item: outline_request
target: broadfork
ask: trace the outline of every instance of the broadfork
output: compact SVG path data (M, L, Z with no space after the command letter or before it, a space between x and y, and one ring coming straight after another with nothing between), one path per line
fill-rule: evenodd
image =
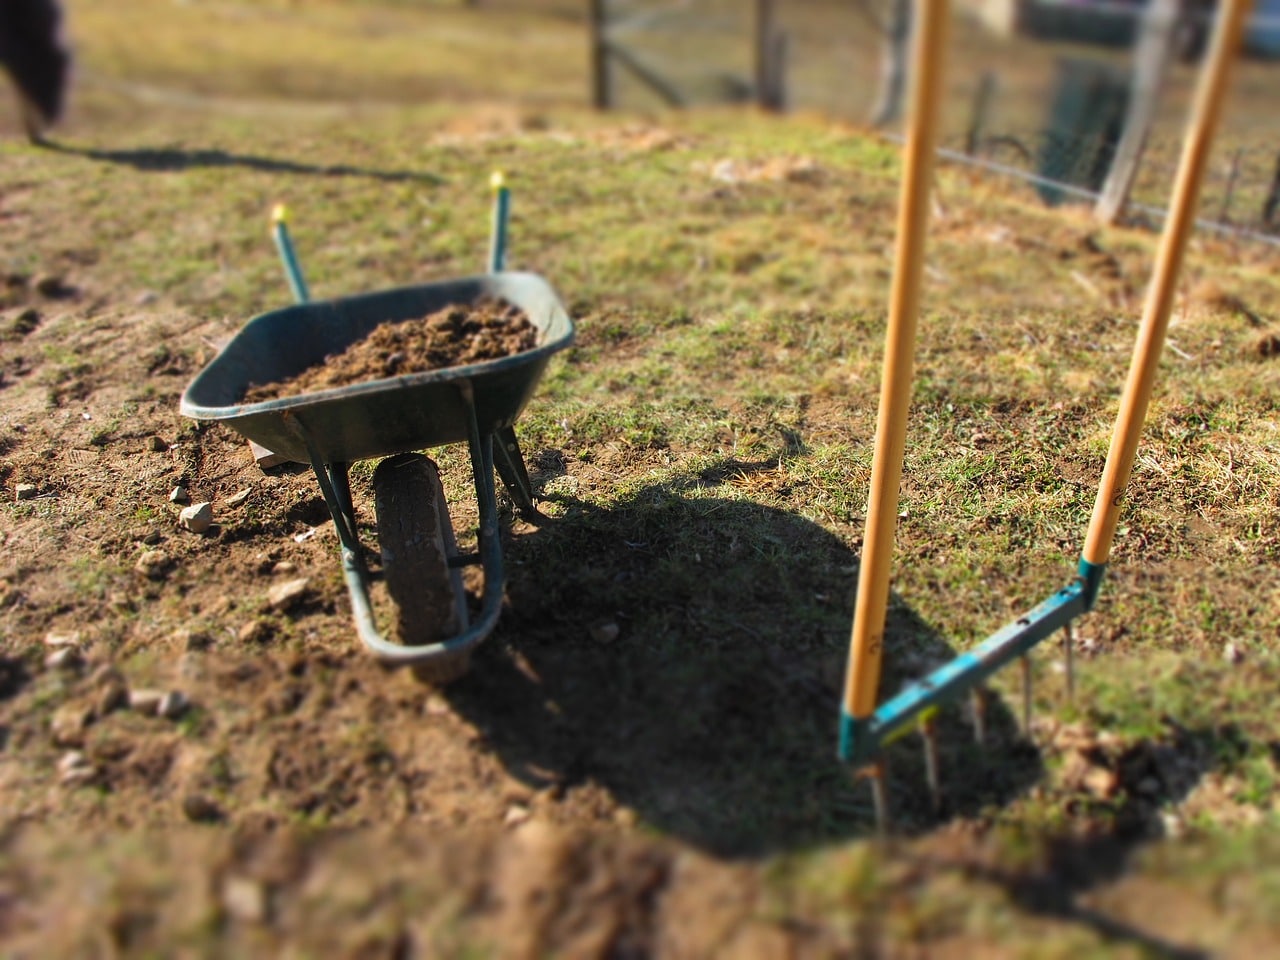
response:
M1018 619L876 708L884 643L890 571L913 373L913 356L949 13L948 0L916 0L912 51L913 79L898 216L894 274L891 286L882 384L864 538L839 731L839 756L871 781L878 824L883 832L888 819L883 748L918 724L924 740L929 787L935 811L941 804L935 720L940 705L972 694L975 734L981 739L985 726L986 678L1017 657L1023 664L1023 720L1029 731L1031 706L1030 650L1060 628L1066 631L1068 695L1073 689L1071 622L1093 608L1104 575L1152 391L1182 263L1232 63L1238 49L1251 0L1223 0L1210 49L1202 70L1165 223L1159 242L1131 364L1077 572L1071 583Z

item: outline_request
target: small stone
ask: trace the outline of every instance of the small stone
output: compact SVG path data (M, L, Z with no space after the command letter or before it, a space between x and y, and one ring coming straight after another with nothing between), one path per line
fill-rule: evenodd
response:
M182 801L183 812L189 821L200 823L212 823L222 821L224 814L220 807L208 797L201 794L188 794Z
M46 656L44 663L46 668L56 670L74 670L83 666L84 662L83 655L77 647L71 646L65 646L54 650Z
M1100 799L1109 799L1117 793L1120 785L1120 777L1115 771L1099 766L1091 766L1083 777L1083 786L1091 794Z
M172 564L171 559L168 554L160 550L147 550L141 554L135 564L135 571L153 580L163 580Z
M55 649L70 647L77 647L80 643L81 636L79 632L74 632L67 634L56 633L51 631L45 635L43 642L46 646Z
M131 710L146 715L156 715L161 703L166 695L163 691L152 689L133 689L128 692L128 705Z
M590 631L592 639L599 643L606 644L614 641L619 637L620 629L616 622L609 621L601 623L592 626Z
M198 534L204 534L211 527L213 520L212 504L207 501L184 508L179 515L180 521L185 528L191 532Z
M94 715L92 709L83 704L67 704L57 710L52 718L50 728L52 739L55 745L66 747L78 747L82 745L85 730L92 722Z
M295 606L305 595L309 588L309 578L303 577L283 582L272 587L268 593L268 604L274 610L282 612Z
M1237 665L1245 659L1244 651L1238 645L1233 642L1228 642L1223 649L1223 655L1225 660L1230 664Z
M148 306L156 302L159 298L159 294L154 291L146 290L137 295L134 302L136 306L143 307Z
M252 488L246 488L227 498L225 502L228 507L237 507L243 504L248 499L252 492Z
M148 441L149 449L153 452L166 452L169 448L169 443L159 436L152 435Z
M82 766L70 769L60 774L59 782L62 786L72 789L90 785L98 779L98 771L92 766Z
M274 628L268 620L256 619L244 625L238 632L238 638L240 642L248 644L259 644L267 642L273 636Z
M430 716L444 716L451 713L449 705L443 698L434 694L428 697L425 706L425 712Z
M289 462L289 457L274 452L250 440L250 449L257 465L264 471Z
M15 499L18 501L24 501L34 499L38 493L38 489L35 484L25 483L18 483L15 488Z
M129 705L129 689L122 679L115 682L104 685L95 699L93 710L95 717L104 717Z
M297 572L297 565L289 561L281 561L272 566L272 573L276 575L285 575Z
M1163 832L1168 838L1176 840L1185 836L1187 832L1186 822L1177 813L1170 811L1161 811L1159 816Z
M189 495L186 487L181 485L173 487L169 495L169 502L176 503L185 504L189 502Z
M266 920L268 913L268 898L265 886L257 880L241 876L232 875L225 878L222 887L221 895L222 905L226 912L236 919L250 923L261 923Z
M504 817L504 826L511 827L517 826L529 820L531 815L530 810L526 806L519 804L513 804L508 808Z
M182 692L178 690L173 690L164 694L157 707L157 713L160 717L168 719L176 719L182 716L188 709L190 705L189 698Z
M59 759L58 766L58 770L60 774L65 774L72 770L92 766L87 757L82 751L76 750L71 750L66 753Z

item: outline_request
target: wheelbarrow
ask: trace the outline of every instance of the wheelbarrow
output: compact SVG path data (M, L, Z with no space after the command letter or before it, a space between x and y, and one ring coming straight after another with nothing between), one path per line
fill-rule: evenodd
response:
M547 280L534 274L513 272L477 276L294 305L252 318L188 386L181 400L180 412L196 420L224 422L248 439L293 461L311 465L339 536L342 565L358 634L366 649L387 665L411 667L422 678L441 683L465 672L472 650L493 630L500 612L504 581L494 469L523 515L535 514L530 482L513 427L553 354L572 344L575 325ZM453 304L470 304L486 298L502 299L523 310L539 333L535 348L495 360L397 376L255 403L242 400L251 386L286 380L368 336L380 323L418 318ZM359 539L348 471L354 461L383 457L374 472L375 510L384 581L399 607L400 643L385 636L377 629L371 597L372 578ZM435 464L419 450L467 441L479 511L478 554L460 554ZM484 572L479 612L471 622L460 569L477 563Z

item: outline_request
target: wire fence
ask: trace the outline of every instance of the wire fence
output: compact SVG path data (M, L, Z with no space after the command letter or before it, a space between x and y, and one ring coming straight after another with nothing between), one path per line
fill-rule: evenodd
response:
M940 142L943 157L1021 182L1047 203L1092 202L1099 197L1122 135L1135 87L1136 54L1145 7L1137 3L1046 2L1042 0L968 0L961 4L949 54L948 83ZM1260 0L1247 32L1245 55L1238 65L1200 203L1201 226L1280 244L1280 1ZM610 35L693 105L753 99L754 3L739 0L605 0ZM777 26L787 37L785 105L866 123L884 104L886 38L892 33L892 0L787 0L776 5ZM1212 23L1211 0L1191 0L1200 6L1182 4L1170 63L1163 71L1144 148L1129 194L1128 215L1159 219L1173 183L1198 66ZM620 106L641 107L654 102L654 92L640 77L620 75L616 93ZM891 136L901 132L896 121L882 127Z

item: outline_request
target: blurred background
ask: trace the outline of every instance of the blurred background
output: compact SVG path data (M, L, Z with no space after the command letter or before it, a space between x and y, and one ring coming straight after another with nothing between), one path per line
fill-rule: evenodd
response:
M815 112L896 134L900 130L910 7L905 0L209 0L70 0L67 29L77 53L76 106L87 112L102 95L125 99L141 111L150 103L225 110L390 108L444 101L509 102L531 107L579 105L634 112L755 104L774 110ZM1209 0L1152 0L1144 2L1037 0L957 0L941 146L953 161L968 163L1054 204L1069 200L1094 204L1101 219L1114 220L1127 200L1126 216L1156 225L1170 188L1199 58L1206 46L1216 6ZM1201 207L1202 221L1237 235L1270 242L1280 229L1280 0L1257 0ZM351 38L360 37L360 58L350 56Z

